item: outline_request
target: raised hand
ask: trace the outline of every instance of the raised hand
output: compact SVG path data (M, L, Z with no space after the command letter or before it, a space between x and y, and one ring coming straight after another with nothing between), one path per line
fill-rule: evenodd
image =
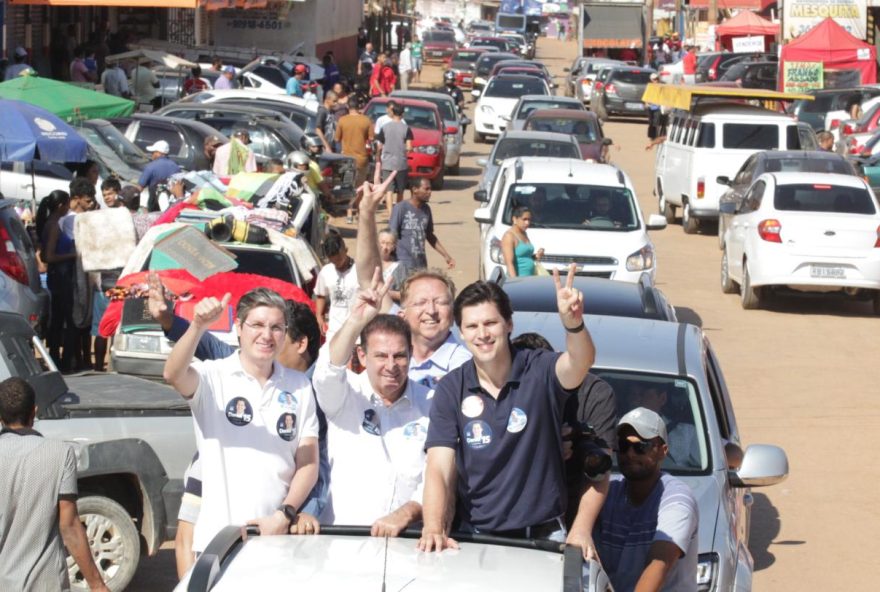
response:
M558 310L564 326L570 329L574 329L583 323L583 296L581 292L573 287L576 269L576 264L572 263L569 268L564 286L561 282L558 269L553 269L553 277L556 290Z
M197 303L194 309L193 319L192 323L201 329L206 329L218 320L227 309L231 298L231 294L227 293L219 300L214 297L208 297L203 299Z
M148 309L152 317L161 324L164 329L170 328L172 320L170 311L167 306L164 287L157 272L151 271L148 275L148 282L149 286L148 297Z
M350 318L355 322L359 324L366 324L376 316L381 309L383 300L385 296L390 288L390 283L383 282L381 268L376 267L371 281L370 288L360 290L355 297L355 301L351 309Z
M357 190L363 194L359 207L359 211L362 215L365 213L374 213L386 194L387 189L392 182L398 172L393 170L384 181L381 181L381 167L376 165L376 172L374 178L373 183L366 182Z

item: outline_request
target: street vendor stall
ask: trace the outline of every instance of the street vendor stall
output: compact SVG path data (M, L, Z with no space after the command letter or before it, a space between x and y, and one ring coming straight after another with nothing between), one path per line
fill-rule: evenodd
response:
M778 89L795 92L826 88L843 88L877 83L877 55L875 47L858 39L849 33L831 18L826 18L805 34L791 41L781 49L779 70L780 74Z
M0 98L22 101L42 108L69 123L98 118L106 119L131 115L135 108L132 101L87 89L74 85L46 78L26 76L0 83Z
M745 10L735 16L724 21L716 30L716 38L721 49L741 53L755 53L766 52L776 40L780 30L779 24L766 20L752 12Z

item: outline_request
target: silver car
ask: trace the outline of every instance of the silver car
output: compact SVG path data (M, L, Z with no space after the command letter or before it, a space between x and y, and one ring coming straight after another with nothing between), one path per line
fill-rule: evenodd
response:
M549 97L544 95L523 95L519 100L514 107L508 120L507 130L522 130L526 120L531 112L536 110L555 109L563 109L586 110L582 102L575 98L556 96Z
M504 159L522 156L538 156L581 159L580 147L573 135L550 132L522 131L508 131L501 135L494 145L488 157L477 159L476 164L485 168L477 190L489 192L500 165Z
M0 199L0 310L20 313L38 333L46 321L49 298L48 293L41 285L34 245L15 209L16 201L7 199Z
M783 449L770 445L754 444L745 448L740 438L731 398L719 362L705 334L697 326L663 321L616 317L586 316L586 322L598 352L592 371L614 387L620 417L635 406L630 400L631 389L648 383L663 388L668 400L658 412L666 419L670 436L670 456L664 461L663 470L684 480L692 489L698 505L699 517L698 539L699 544L698 591L746 591L752 588L753 559L748 547L752 499L751 488L779 483L788 476L788 461ZM536 332L542 335L559 351L565 350L566 335L556 313L514 312L513 324L516 333ZM677 441L690 443L673 461Z
M460 113L453 99L447 94L443 92L423 91L403 91L397 90L392 92L391 97L412 99L426 101L436 105L444 122L444 129L443 133L446 144L445 168L451 174L458 174L463 143L463 127L471 121Z

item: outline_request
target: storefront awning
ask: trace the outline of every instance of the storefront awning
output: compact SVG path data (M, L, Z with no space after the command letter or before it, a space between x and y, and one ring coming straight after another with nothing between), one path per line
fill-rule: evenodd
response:
M7 0L11 5L38 5L61 6L104 6L127 7L154 8L196 8L199 4L199 0L150 0L147 3L142 0Z

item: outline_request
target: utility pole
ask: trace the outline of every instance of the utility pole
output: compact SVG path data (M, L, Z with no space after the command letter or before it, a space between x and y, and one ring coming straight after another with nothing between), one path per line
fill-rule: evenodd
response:
M709 27L713 27L714 32L714 28L717 24L718 19L717 0L709 0L708 9L708 23ZM711 49L713 50L716 48L712 47Z
M645 8L643 11L644 24L643 22L643 66L649 66L650 64L649 56L651 51L650 43L650 39L653 35L653 18L654 0L645 0Z
M578 51L578 57L582 57L584 54L584 6L583 2L578 2L578 17L577 21L578 25L577 35Z

